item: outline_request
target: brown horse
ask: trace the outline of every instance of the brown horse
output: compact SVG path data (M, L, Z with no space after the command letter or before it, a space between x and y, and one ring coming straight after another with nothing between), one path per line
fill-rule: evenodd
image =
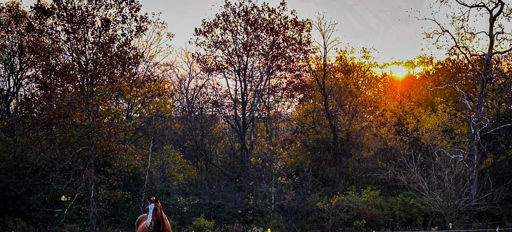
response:
M157 197L148 197L148 213L143 215L139 216L135 224L136 228L136 232L172 232L171 226L165 214L162 209L162 206L159 201Z

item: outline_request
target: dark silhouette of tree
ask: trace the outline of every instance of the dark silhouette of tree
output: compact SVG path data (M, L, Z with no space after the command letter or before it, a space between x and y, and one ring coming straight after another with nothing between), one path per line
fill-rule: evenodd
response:
M24 10L19 2L10 1L0 6L0 86L0 120L5 121L11 121L8 125L3 126L4 134L10 137L14 137L15 121L17 120L12 121L19 110L19 104L24 94L27 87L27 75L30 69L31 54L28 47L29 37L26 31L30 31L30 24L28 12Z
M196 55L199 63L203 71L213 76L214 87L211 94L215 97L214 106L221 118L229 125L229 129L233 134L233 151L237 151L232 157L239 162L238 170L234 170L237 177L241 179L241 186L249 185L248 172L251 168L250 158L255 146L256 124L271 109L278 108L283 99L283 94L299 79L301 68L300 64L305 62L309 51L311 42L310 35L311 26L308 21L299 19L294 11L289 11L284 0L276 7L250 0L242 0L237 2L226 1L221 11L211 19L203 20L202 25L195 30L195 44L198 48Z

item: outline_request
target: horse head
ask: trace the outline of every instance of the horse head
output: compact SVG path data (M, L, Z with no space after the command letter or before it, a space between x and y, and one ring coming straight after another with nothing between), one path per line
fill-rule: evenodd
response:
M152 229L156 226L160 226L163 222L161 221L162 219L162 206L158 200L159 199L155 196L152 196L148 197L148 209L147 218L145 224L145 225L148 229Z
M148 213L140 216L136 222L136 232L147 232L149 231L154 232L171 232L172 230L168 219L163 211L163 207L156 196L148 197Z

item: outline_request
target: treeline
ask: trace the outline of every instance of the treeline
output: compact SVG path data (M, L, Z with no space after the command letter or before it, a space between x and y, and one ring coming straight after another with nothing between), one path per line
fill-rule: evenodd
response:
M137 0L66 0L38 1L27 9L18 1L10 0L0 5L0 225L8 231L131 231L138 216L146 211L146 196L158 195L175 231L247 231L270 228L274 231L359 231L444 228L466 228L475 222L487 226L512 226L512 199L510 195L512 172L512 79L509 50L511 40L505 28L511 8L501 0L486 3L438 2L440 7L452 6L451 29L430 18L438 28L426 34L436 46L447 48L448 59L439 60L425 56L399 64L410 69L423 71L398 78L375 71L388 64L376 64L369 49L344 48L334 36L336 24L322 17L312 20L300 18L282 2L276 5L250 0L227 1L212 18L204 19L195 32L190 48L179 49L169 46L172 35L156 14L144 14ZM485 33L473 31L469 24L473 19L486 19ZM478 14L467 13L478 8Z

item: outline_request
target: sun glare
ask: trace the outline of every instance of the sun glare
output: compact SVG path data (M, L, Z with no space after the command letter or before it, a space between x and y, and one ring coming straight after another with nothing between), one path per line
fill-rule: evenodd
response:
M384 72L398 79L402 79L406 77L407 74L409 74L409 70L405 67L400 65L391 65L383 69Z

